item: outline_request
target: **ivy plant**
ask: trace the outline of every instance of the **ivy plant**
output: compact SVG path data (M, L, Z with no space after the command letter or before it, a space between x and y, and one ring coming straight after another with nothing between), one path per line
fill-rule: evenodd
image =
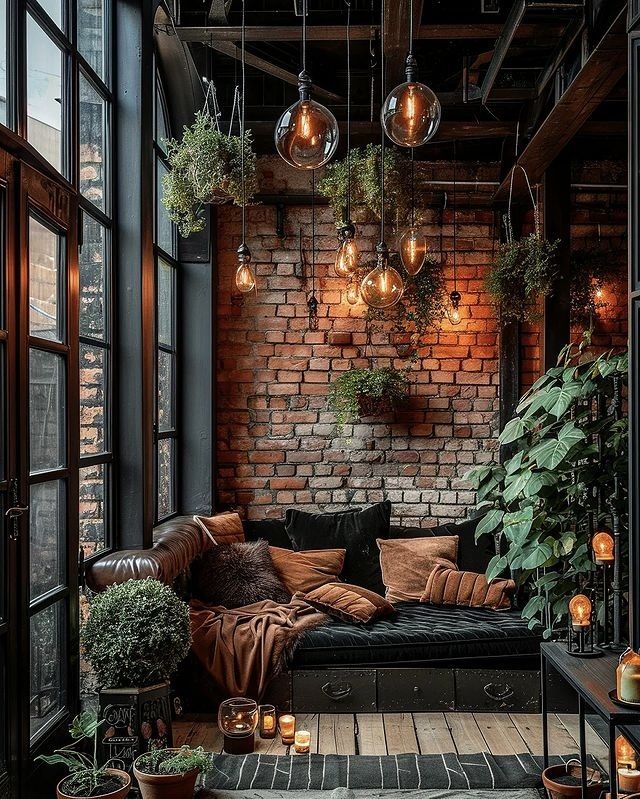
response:
M342 433L345 423L359 419L362 416L392 411L407 398L409 390L409 380L406 370L398 370L392 367L352 369L341 374L331 383L328 400L329 409L335 413L338 432Z
M619 516L622 531L627 529L627 419L611 411L613 392L622 389L627 375L628 355L609 352L585 361L582 347L569 346L563 351L557 365L540 377L519 403L515 417L506 425L499 439L506 456L503 463L484 465L467 474L477 492L478 508L484 515L478 526L476 536L493 535L501 541L503 554L494 557L487 568L487 578L492 579L508 569L521 584L529 583L530 597L522 612L531 627L542 624L547 638L565 618L570 596L592 579L594 567L590 554L590 534L596 525L610 523L613 511Z

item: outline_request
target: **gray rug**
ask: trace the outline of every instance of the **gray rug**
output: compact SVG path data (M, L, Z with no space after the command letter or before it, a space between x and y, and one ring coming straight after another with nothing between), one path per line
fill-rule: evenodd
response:
M468 790L462 791L433 790L419 791L414 789L404 790L379 790L361 789L357 790L345 789L339 789L335 791L304 791L297 794L305 799L470 799ZM216 791L209 794L217 799L292 799L292 794L280 791L263 790L241 791ZM518 790L502 790L498 791L484 790L473 791L473 799L540 799L541 795L537 789L520 789Z
M253 796L252 791L330 791L337 788L367 789L369 796L374 796L370 791L400 789L412 791L443 790L514 789L537 788L541 785L542 758L529 755L515 755L493 756L487 753L460 755L451 753L442 755L403 754L394 756L295 755L287 756L256 754L237 756L223 754L212 756L213 768L206 776L200 799L218 795L219 791L248 791L248 796ZM566 758L551 758L552 763L566 762Z

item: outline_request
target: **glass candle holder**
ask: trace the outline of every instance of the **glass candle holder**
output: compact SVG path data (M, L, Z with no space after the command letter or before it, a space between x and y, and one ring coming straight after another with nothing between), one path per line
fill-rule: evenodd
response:
M310 745L311 735L309 731L301 730L296 730L295 735L294 744L295 752L299 754L307 754L310 750Z
M294 744L295 738L295 729L296 721L295 716L288 714L282 714L278 721L282 744L289 745Z
M277 730L277 719L276 710L273 705L261 705L259 708L259 734L262 739L271 739L275 738Z
M224 751L230 754L247 754L254 751L254 735L258 721L258 705L254 700L237 697L226 700L220 704L218 714L218 725L224 737Z
M620 659L616 672L616 686L618 698L623 701L636 704L640 704L640 655L632 650L628 650Z
M622 767L617 769L619 791L635 793L640 789L640 771L636 769L628 767Z

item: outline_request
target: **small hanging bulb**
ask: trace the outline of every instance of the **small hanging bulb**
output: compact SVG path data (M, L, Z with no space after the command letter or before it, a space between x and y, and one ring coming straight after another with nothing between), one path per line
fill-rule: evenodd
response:
M461 299L461 295L457 290L453 290L449 296L450 302L446 311L448 319L452 325L458 325L461 321L461 315L459 307Z
M357 281L353 276L349 282L346 293L346 297L347 301L350 305L356 305L360 298L360 289Z
M308 309L308 328L310 331L314 331L318 330L319 321L318 316L318 307L319 303L315 295L316 294L311 294L308 299L307 303Z
M395 305L402 297L404 290L404 284L400 273L388 264L389 254L387 246L383 241L376 246L377 258L377 266L365 276L361 288L361 296L366 304L375 308L386 308Z
M243 242L238 249L238 267L236 271L235 278L236 288L242 293L249 293L255 288L256 282L255 276L252 268L250 264L251 258L251 254L247 245Z
M419 273L425 262L428 248L426 238L419 228L415 225L411 225L404 233L401 238L399 247L401 259L404 267L409 275L415 275Z
M334 267L337 277L349 277L357 267L359 258L359 250L355 238L355 226L350 222L339 230L340 244L336 256Z

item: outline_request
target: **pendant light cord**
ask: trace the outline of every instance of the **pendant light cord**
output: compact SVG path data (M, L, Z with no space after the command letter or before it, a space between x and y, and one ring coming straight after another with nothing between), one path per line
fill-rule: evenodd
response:
M411 154L410 158L411 162L411 227L414 227L415 223L415 167L414 154L415 148L411 147Z
M311 235L312 239L312 247L311 251L312 261L312 285L311 296L315 298L315 261L316 257L315 248L315 176L316 170L312 169L312 199L311 203L312 221L311 225L312 229Z
M384 126L381 120L381 167L380 171L381 177L381 235L380 240L382 244L385 239L385 135ZM381 104L384 105L385 97L385 0L382 0L381 5Z
M456 248L457 236L456 227L457 205L456 185L457 179L457 153L456 142L454 139L453 146L454 153L453 174L453 269L454 291L457 291L457 271Z
M413 9L413 0L410 0L410 7L409 30L409 45L408 52L411 57L413 54L413 44L414 32Z
M245 66L245 38L246 34L245 29L245 10L246 0L242 0L242 16L241 39L241 84L240 121L241 156L242 198L242 243L245 244L246 234L246 197L245 164L245 87L246 83Z
M351 130L351 75L350 52L350 34L351 12L351 4L350 0L345 0L347 8L346 43L347 73L347 134L346 138L347 150L347 188L346 217L345 222L351 222L351 148L350 144Z
M307 0L302 0L302 12L303 16L302 25L302 71L306 74L306 62L307 28Z

